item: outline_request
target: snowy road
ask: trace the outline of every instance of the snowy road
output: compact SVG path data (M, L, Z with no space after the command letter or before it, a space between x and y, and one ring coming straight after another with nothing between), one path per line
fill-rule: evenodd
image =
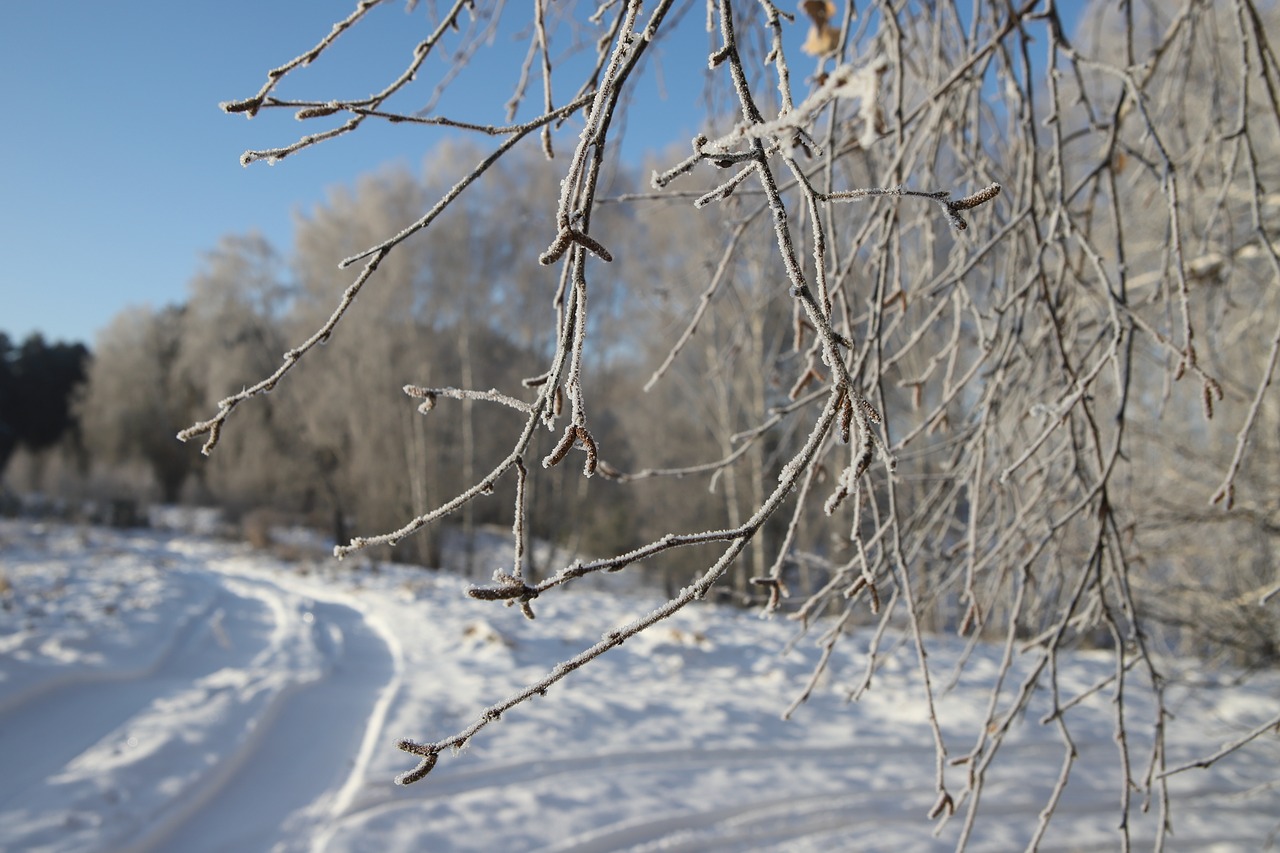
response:
M171 567L125 562L118 570L115 598L96 601L100 587L83 590L92 601L62 601L67 614L98 606L115 614L131 603L160 603L157 609L137 607L114 625L116 646L98 647L87 619L34 634L41 642L7 649L5 681L22 683L22 691L5 691L0 720L0 751L6 770L0 777L0 836L6 849L79 851L128 849L219 850L307 849L316 826L333 813L362 757L362 746L378 738L379 702L398 677L391 649L355 608L342 604L316 600L266 580L187 565ZM66 578L52 586L73 600L77 596ZM164 591L158 602L145 595L156 581Z
M436 739L465 727L479 709L536 678L610 629L653 606L652 599L579 592L539 601L539 619L528 623L516 609L468 600L461 579L407 567L284 563L237 546L180 536L0 524L0 851L560 851L941 851L955 847L961 820L937 827L925 817L934 801L935 755L910 650L886 651L872 691L855 706L844 702L849 685L862 675L856 637L793 723L777 716L805 682L817 650L784 651L793 628L729 608L693 607L585 668L541 698L511 712L417 785L398 789L391 780L413 764L393 747L398 738ZM1280 739L1272 734L1207 771L1178 775L1172 787L1175 828L1170 850L1259 851L1273 843L1280 821ZM1119 848L1114 707L1104 691L1073 706L1068 721L1078 757L1043 850ZM969 850L1002 851L1024 848L1058 777L1064 745L1033 709L1008 740L991 772ZM1200 689L1171 691L1170 765L1203 756L1276 714L1280 677L1265 673L1242 685L1223 675L1194 674ZM977 648L959 685L938 695L950 756L963 755L981 724L998 669L999 649ZM1109 656L1094 653L1062 661L1063 690L1083 693L1113 672ZM1135 693L1128 701L1132 756L1149 750L1149 706ZM1135 849L1150 849L1157 823L1136 798L1128 818ZM962 642L937 637L929 658L942 680L964 651Z

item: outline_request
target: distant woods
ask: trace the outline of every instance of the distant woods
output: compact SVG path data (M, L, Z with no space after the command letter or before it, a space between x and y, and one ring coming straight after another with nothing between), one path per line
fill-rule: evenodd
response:
M433 153L423 174L393 168L331 191L326 202L299 215L291 251L255 235L228 235L206 256L181 305L127 308L101 330L76 392L63 398L79 421L78 462L16 472L9 486L107 499L220 505L235 519L266 511L277 519L310 524L337 539L389 529L452 498L505 453L508 436L486 424L498 417L518 426L520 414L490 413L482 424L474 400L441 400L425 414L402 387L460 384L532 400L537 385L529 383L554 347L539 313L560 285L556 270L520 262L539 250L529 232L558 178L540 156L505 161L431 228L388 258L337 332L286 382L237 414L238 428L226 433L210 458L173 437L230 393L269 375L287 349L322 324L348 282L337 262L421 215L444 190L450 171L483 155L471 148L447 146ZM640 469L673 469L733 453L733 436L788 398L780 368L800 357L788 351L792 308L785 290L773 286L782 270L763 247L748 247L720 272L726 298L705 313L697 339L647 394L643 386L690 319L732 223L697 214L685 203L653 202L639 212L606 203L596 219L618 257L619 278L601 282L593 299L594 338L585 354L582 381L595 401L593 426L605 475L586 481L572 465L559 466L528 482L529 531L577 553L617 554L671 530L739 522L777 474L776 446L790 440L785 433L755 445L709 489L707 475L661 482ZM498 483L493 497L470 503L451 525L510 524L511 483ZM380 556L438 564L439 532L430 528ZM733 589L748 594L747 574L767 569L763 551L751 550ZM617 195L643 186L639 173L619 175L609 190ZM560 436L544 434L542 457ZM635 471L640 478L625 487L618 480ZM638 413L624 420L613 413L636 407ZM488 577L494 566L476 566L477 576ZM707 380L714 394L692 393Z
M65 441L71 454L79 456L83 450L72 409L73 397L85 380L89 359L88 349L81 343L47 343L41 335L33 334L20 344L16 344L0 331L0 483L13 454L21 448L34 452L43 451Z

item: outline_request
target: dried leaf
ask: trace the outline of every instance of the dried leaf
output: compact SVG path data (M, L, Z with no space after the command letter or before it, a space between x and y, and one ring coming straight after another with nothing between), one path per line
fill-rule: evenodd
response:
M806 40L801 47L802 51L808 55L816 57L823 57L833 54L838 50L840 42L840 29L823 24L810 27Z
M827 24L836 14L836 7L832 0L802 0L800 8L803 13L810 18L815 26L821 27Z

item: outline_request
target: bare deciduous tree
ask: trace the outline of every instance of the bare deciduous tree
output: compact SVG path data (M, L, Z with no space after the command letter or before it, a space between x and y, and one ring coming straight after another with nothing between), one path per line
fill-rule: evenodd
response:
M423 410L459 404L518 413L506 454L459 493L441 498L396 529L339 545L338 555L403 540L500 486L512 489L512 565L470 594L533 611L539 597L590 573L623 569L680 549L715 544L716 555L658 610L606 636L447 738L400 744L420 762L400 780L411 783L510 709L715 588L753 547L752 582L765 609L781 608L794 587L800 624L820 628L827 649L855 624L878 624L861 688L869 686L888 627L902 627L914 642L937 755L935 819L963 821L962 848L978 816L985 778L1005 738L1035 696L1046 695L1063 744L1062 771L1031 841L1044 837L1075 762L1071 710L1080 699L1057 681L1057 655L1083 643L1113 650L1114 676L1091 689L1115 697L1119 813L1153 803L1165 834L1171 766L1163 748L1166 643L1214 643L1183 598L1168 604L1209 552L1187 550L1207 527L1242 555L1241 529L1258 540L1257 555L1206 598L1262 636L1238 641L1276 647L1275 484L1260 453L1274 437L1277 409L1270 391L1280 347L1274 165L1280 127L1272 8L1251 0L1093 3L1076 32L1055 0L1007 3L803 1L797 16L765 0L707 0L704 15L674 0L519 5L427 4L428 26L401 75L364 100L283 99L276 89L381 4L367 0L311 49L272 72L258 94L223 108L252 116L280 109L329 126L282 148L245 153L244 162L279 160L373 122L441 126L494 140L424 212L388 217L385 233L349 250L341 299L262 381L224 399L215 415L180 434L214 449L232 412L288 375L320 342L348 333L362 346L376 333L345 328L357 293L405 285L380 279L498 161L539 138L559 187L525 229L538 238L509 261L558 269L536 340L548 355L519 388L429 387L403 377ZM719 220L700 281L682 281L685 317L653 366L656 381L694 384L682 415L713 424L712 457L675 468L646 464L622 471L594 426L602 414L586 391L602 296L616 280L658 292L693 250L658 227L647 258L623 258L602 214L624 204L636 225L676 204ZM529 494L550 467L569 465L622 482L703 475L727 489L728 527L664 533L625 553L566 565L537 581L523 573ZM713 105L691 151L653 174L653 192L611 197L605 182L620 172L614 138L651 51L705 25L713 37L705 82ZM528 57L509 102L494 102L489 124L396 108L441 54L448 60L429 103L493 48L489 37L523 14ZM944 737L935 703L938 677L927 662L930 631L1002 641L1006 670L968 744ZM789 352L772 345L779 297L788 305ZM1137 690L1154 694L1153 716L1137 720L1125 700ZM551 160L555 128L572 121L577 143ZM723 334L725 300L738 300L740 334ZM771 383L728 383L729 372L753 371ZM1030 674L1014 683L1009 664L1021 655ZM1280 716L1229 747L1240 749L1278 723ZM643 418L643 399L611 417ZM611 261L652 273L614 272Z

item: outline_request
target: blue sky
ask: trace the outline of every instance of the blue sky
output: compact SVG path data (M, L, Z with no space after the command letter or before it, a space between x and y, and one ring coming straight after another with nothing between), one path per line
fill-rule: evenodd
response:
M446 134L440 130L367 123L358 133L311 148L273 165L239 165L243 150L286 144L322 125L299 123L283 110L251 120L221 112L217 103L252 96L265 80L266 72L309 48L356 5L352 0L183 0L133 0L127 3L18 3L7 9L0 32L0 94L6 115L0 141L0 249L5 259L0 279L0 330L18 339L38 330L50 339L88 340L123 306L179 302L202 257L224 234L259 230L284 252L290 248L292 213L321 201L329 188L393 162L418 170L424 157ZM298 83L278 90L283 97L365 96L395 77L428 27L425 2L411 15L395 0L339 40L334 56L298 73ZM460 80L458 110L496 99L499 106L489 120L500 120L526 45L503 33L475 79ZM687 112L690 121L676 138L693 136L697 92L671 93L664 105L676 114ZM392 104L411 111L426 101L434 84L426 82ZM442 72L441 63L427 65L432 78ZM560 98L570 94L566 78Z
M354 0L166 0L132 0L126 3L16 3L7 8L0 32L0 97L5 113L0 175L0 330L17 339L39 330L49 339L93 342L94 334L126 305L180 302L203 256L225 234L259 230L283 252L290 250L292 214L322 201L328 188L393 162L418 170L424 156L447 135L442 130L368 123L355 134L307 149L276 164L239 165L243 150L281 145L328 125L302 124L281 110L251 120L221 112L217 103L252 96L269 70L309 48L355 6ZM392 0L338 42L338 49L277 90L283 98L360 97L378 89L399 72L428 26L427 2L408 15L402 0ZM701 86L675 86L705 68L707 36L695 24L684 42L667 46L660 56L663 75L647 74L642 110L629 118L625 154L633 160L648 149L688 140L697 130ZM468 77L457 80L455 100L443 103L439 113L483 118L476 106L508 100L526 44L507 28ZM388 107L411 111L424 104L444 66L428 62L425 79ZM809 67L793 68L793 88L801 96ZM571 80L561 81L557 104L569 97ZM790 28L798 42L804 36L800 22ZM694 2L690 14L702 19L702 3ZM487 114L487 121L501 121L501 109ZM529 92L536 103L541 91L536 84Z

